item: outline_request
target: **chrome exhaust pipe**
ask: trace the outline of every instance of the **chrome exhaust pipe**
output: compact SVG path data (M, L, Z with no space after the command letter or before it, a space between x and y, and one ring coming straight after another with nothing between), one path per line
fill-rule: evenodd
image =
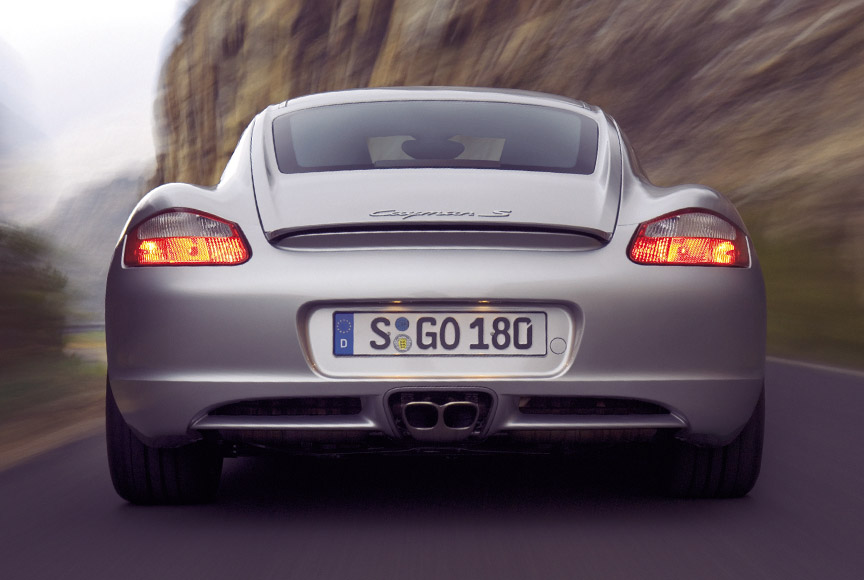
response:
M477 422L479 414L479 406L475 403L466 401L448 402L440 408L440 416L445 426L451 429L473 429Z
M409 429L424 430L434 429L439 421L440 410L438 405L432 402L420 401L414 401L404 405L402 411L403 419L406 425Z
M402 408L402 418L407 429L412 436L419 441L438 442L451 442L464 440L472 434L479 418L479 407L476 403L468 401L453 401L441 405L428 401L413 401L405 404Z

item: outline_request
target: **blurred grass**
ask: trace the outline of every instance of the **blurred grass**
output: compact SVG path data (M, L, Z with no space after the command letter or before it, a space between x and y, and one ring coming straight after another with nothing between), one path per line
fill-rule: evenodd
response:
M748 220L765 279L768 307L768 351L770 355L810 362L864 369L864 299L853 269L848 260L848 248L841 239L831 239L822 234L803 234L767 235L760 233L758 217Z
M67 349L104 349L105 345L105 332L101 330L93 330L84 332L68 334L63 346Z
M69 332L65 335L63 350L66 354L81 360L86 361L102 363L103 368L106 362L106 357L105 330L91 330L93 331Z
M8 365L0 381L0 424L28 414L50 412L76 402L88 402L103 397L106 367L104 363L84 360L76 356L48 354L31 358Z
M62 347L62 336L65 319L66 297L65 293L66 279L51 265L49 257L50 245L38 235L14 226L0 224L0 363L4 366L50 353L59 353Z
M64 340L65 351L47 350L4 364L4 371L0 377L0 469L8 467L32 455L95 432L101 428L106 368L104 361L104 331L67 335Z

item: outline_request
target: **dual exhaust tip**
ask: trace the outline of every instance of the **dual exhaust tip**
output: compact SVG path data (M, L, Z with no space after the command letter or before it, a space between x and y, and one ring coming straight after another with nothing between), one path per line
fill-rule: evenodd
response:
M403 404L402 409L402 418L407 429L414 438L421 441L438 442L451 442L464 440L472 434L477 424L479 417L479 407L476 403L469 401L453 401L439 405L430 401L414 401Z

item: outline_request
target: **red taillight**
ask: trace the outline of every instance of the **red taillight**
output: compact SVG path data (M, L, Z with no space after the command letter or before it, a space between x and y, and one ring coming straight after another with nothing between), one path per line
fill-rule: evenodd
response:
M133 228L127 237L123 263L128 266L180 265L234 265L248 261L250 253L237 225L209 215L188 210L170 210L152 217Z
M630 259L639 264L668 265L700 265L749 267L749 253L746 235L737 227L725 219L717 215L697 210L687 210L641 224L630 246L629 253Z

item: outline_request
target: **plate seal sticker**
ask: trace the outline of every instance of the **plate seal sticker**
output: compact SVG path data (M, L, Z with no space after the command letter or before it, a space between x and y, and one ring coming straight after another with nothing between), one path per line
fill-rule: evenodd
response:
M337 356L354 355L354 313L335 312L333 316L333 353Z

